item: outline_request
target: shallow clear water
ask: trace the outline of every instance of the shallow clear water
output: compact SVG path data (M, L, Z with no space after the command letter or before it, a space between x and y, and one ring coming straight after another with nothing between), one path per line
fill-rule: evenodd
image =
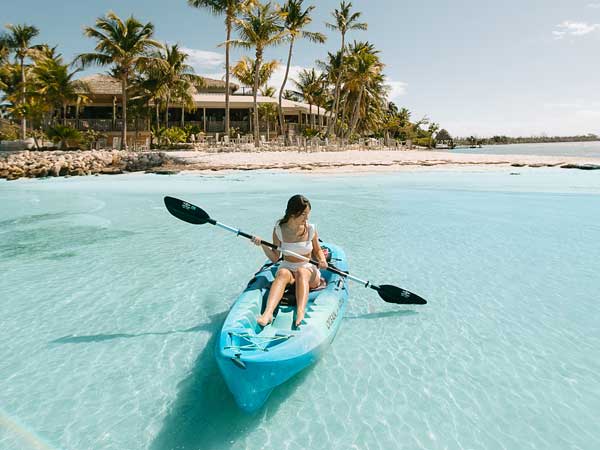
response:
M493 154L506 155L531 155L554 156L570 156L588 158L586 157L600 158L600 141L592 141L590 142L577 142L530 144L491 145L480 148L458 148L450 150L453 153Z
M0 182L0 448L5 450L37 448L74 450L261 449L417 449L567 449L600 449L600 321L598 256L600 252L600 173L551 169L503 170L475 172L423 171L358 175L315 175L252 173L205 176L188 174L170 177L134 175ZM424 308L385 304L372 290L353 284L347 315L333 344L320 362L277 389L259 414L247 416L238 411L218 371L213 355L214 339L230 305L264 258L250 242L209 225L193 226L172 218L161 204L163 195L179 196L204 208L217 220L267 238L289 195L303 192L313 201L313 217L322 237L344 247L355 275L408 289L430 300Z

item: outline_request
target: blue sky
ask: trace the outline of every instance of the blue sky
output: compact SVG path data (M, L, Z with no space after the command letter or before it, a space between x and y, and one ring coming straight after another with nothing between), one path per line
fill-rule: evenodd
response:
M600 92L598 88L600 68L600 0L468 0L411 2L395 0L354 0L354 9L362 12L370 30L351 34L350 39L371 41L380 51L391 90L391 100L413 112L414 119L426 115L456 136L504 134L513 135L560 135L600 133ZM59 2L29 0L17 2L4 2L0 11L0 23L26 23L35 25L42 30L38 41L56 45L68 60L80 52L93 50L93 41L82 35L83 26L94 24L95 18L111 10L122 16L133 14L140 20L154 22L158 39L172 43L178 42L190 51L193 63L199 73L215 77L223 75L224 50L217 45L225 39L222 18L212 16L206 11L188 7L185 0L108 1L66 0ZM339 4L338 0L306 0L317 6L312 29L326 33L330 37L325 45L306 43L298 44L293 63L296 71L314 65L314 61L339 48L339 36L324 27L330 13ZM284 61L287 49L283 46L268 50L267 57ZM281 69L272 84L276 86L281 78ZM235 59L243 53L236 51Z

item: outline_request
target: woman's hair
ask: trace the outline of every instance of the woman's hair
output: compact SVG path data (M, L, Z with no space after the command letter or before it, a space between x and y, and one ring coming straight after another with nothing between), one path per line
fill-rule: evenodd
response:
M307 207L311 210L311 205L309 200L302 195L298 194L291 197L288 201L284 217L278 222L281 224L286 224L291 217L296 217L302 214Z

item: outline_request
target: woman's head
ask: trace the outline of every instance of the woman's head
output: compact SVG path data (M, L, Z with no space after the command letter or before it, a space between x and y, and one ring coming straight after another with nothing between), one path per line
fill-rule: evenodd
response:
M291 218L295 218L299 217L304 213L310 211L311 207L310 201L302 195L298 194L291 197L288 201L284 217L281 219L280 223L287 223Z

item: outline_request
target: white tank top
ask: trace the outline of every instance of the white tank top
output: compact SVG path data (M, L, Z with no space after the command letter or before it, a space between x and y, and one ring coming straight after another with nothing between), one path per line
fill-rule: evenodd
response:
M275 233L281 243L280 245L281 249L293 252L299 254L303 255L310 254L313 248L312 241L315 234L316 226L313 224L308 224L308 241L292 242L284 242L282 236L282 231L278 220L275 226Z

